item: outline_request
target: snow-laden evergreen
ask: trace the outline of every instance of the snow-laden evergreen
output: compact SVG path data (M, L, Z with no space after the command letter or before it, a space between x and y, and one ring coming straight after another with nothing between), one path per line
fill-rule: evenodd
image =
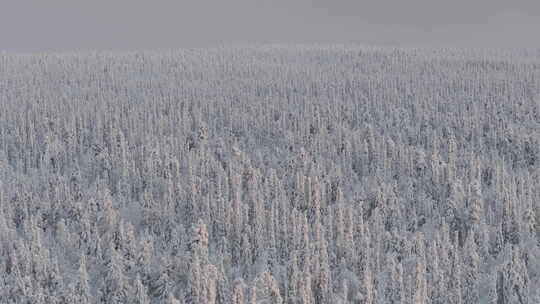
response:
M213 304L296 303L392 303L532 304L540 302L540 54L539 50L443 50L379 48L348 46L266 46L150 52L20 55L0 54L0 303L209 303Z

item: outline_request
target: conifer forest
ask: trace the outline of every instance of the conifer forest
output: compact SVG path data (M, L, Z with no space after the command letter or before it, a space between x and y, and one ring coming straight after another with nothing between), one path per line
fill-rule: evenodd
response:
M152 51L21 54L0 53L0 304L66 304L70 303L191 304L540 304L540 50L425 49L352 46L301 46L269 45Z

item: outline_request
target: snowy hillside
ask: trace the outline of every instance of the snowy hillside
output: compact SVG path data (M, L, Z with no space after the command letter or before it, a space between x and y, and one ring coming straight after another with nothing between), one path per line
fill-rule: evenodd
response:
M266 46L149 52L22 55L0 54L0 303L179 303L248 304L260 303L519 304L540 303L540 161L540 51L524 51L396 49L346 46Z

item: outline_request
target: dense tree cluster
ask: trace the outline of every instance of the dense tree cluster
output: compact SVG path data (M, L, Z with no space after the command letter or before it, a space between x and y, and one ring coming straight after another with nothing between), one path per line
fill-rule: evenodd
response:
M430 50L352 47L293 47L271 46L152 52L21 55L0 54L0 303L194 303L227 304L387 303L540 304L540 105L540 53L532 51Z

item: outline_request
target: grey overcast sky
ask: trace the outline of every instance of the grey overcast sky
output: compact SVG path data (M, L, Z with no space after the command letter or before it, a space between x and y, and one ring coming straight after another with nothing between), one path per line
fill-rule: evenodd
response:
M270 43L299 43L303 44L354 43L369 45L456 47L525 47L540 48L540 0L190 0L0 0L0 50L11 52L69 51L76 50L128 50Z

